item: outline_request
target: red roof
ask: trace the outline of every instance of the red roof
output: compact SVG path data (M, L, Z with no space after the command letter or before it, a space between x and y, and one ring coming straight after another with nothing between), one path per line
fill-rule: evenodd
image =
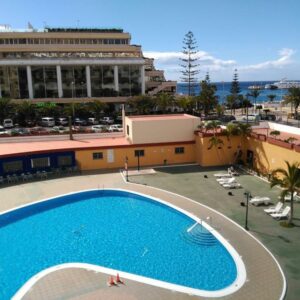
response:
M67 151L76 150L104 148L113 147L120 147L130 145L130 142L124 137L113 137L111 138L90 139L80 140L74 140L52 141L29 142L11 143L6 143L0 144L0 157L13 156L24 154L33 153L38 153L59 151Z

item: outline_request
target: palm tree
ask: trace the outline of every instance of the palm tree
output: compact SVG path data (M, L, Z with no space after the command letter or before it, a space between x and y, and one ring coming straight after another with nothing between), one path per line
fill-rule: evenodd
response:
M256 101L258 97L260 94L261 93L257 90L254 90L250 93L250 97L251 95L254 99L255 111L256 113Z
M267 95L268 99L269 97L270 102L274 102L273 101L276 97L276 95L272 94Z
M238 127L237 125L232 123L228 123L226 126L226 129L223 131L226 136L229 143L229 147L227 148L232 148L231 141L231 137L237 135L238 135L239 131Z
M279 136L281 134L280 131L276 130L273 131L272 132L271 130L270 135L275 137L276 140L278 135Z
M221 147L221 145L225 145L224 144L223 140L222 140L216 136L212 136L209 140L210 145L209 143L208 151L209 150L213 148L213 147L217 148L217 149Z
M217 129L220 128L220 122L218 121L213 120L208 122L207 122L205 126L205 129L208 130L213 130L213 135L216 136Z
M179 108L183 109L184 112L191 111L193 108L195 104L195 98L191 96L187 96L189 97L180 97L176 99L176 104L177 104Z
M285 100L284 102L288 104L289 103L294 106L294 109L295 113L294 115L296 120L297 118L297 111L300 104L300 88L294 87L288 89L288 95L286 95Z
M95 101L88 103L88 106L89 110L95 117L98 120L98 122L101 117L104 111L107 108L107 104L98 100L95 100Z
M272 171L271 181L270 186L271 184L271 188L275 186L279 186L283 189L280 196L284 200L286 195L290 194L291 196L291 200L290 205L291 209L290 214L288 220L288 225L291 225L293 220L294 208L294 194L300 187L300 163L298 162L291 164L287 161L285 161L285 162L287 166L287 170L282 168L279 168Z
M145 95L141 95L139 96L135 96L130 98L127 103L131 108L137 112L137 114L148 114L152 112L154 107L155 107L155 102L152 97Z
M167 108L173 104L173 100L174 100L172 95L165 93L161 93L157 95L155 100L158 107L165 115Z
M0 118L1 124L4 119L9 117L11 114L13 110L13 105L10 99L8 98L0 98Z
M18 123L23 126L28 125L26 124L28 121L35 122L38 117L37 110L35 105L29 101L22 101L21 103L16 105L16 108Z
M229 107L231 111L231 115L232 115L232 111L233 111L235 115L235 109L237 102L237 98L233 95L228 95L226 98L226 102L228 107Z

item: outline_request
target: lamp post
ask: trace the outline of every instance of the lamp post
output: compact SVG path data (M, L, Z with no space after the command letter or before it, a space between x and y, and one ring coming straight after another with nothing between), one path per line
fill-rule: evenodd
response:
M246 211L245 220L245 224L244 228L247 230L249 230L248 223L248 212L249 202L249 198L251 198L252 197L250 192L249 191L245 191L247 192L244 192L244 194L246 198ZM241 202L241 206L245 206L245 202Z
M126 182L130 181L129 180L128 175L128 158L126 155L125 160L125 164L126 178Z

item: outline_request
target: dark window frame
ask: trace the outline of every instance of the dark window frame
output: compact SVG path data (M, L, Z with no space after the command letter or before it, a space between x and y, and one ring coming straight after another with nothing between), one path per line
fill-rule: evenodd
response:
M93 152L93 160L102 160L104 156L103 153L104 152Z
M185 148L183 147L175 147L175 154L184 154L185 152Z
M145 150L143 149L136 149L138 150L134 150L134 153L135 157L144 157L145 155Z

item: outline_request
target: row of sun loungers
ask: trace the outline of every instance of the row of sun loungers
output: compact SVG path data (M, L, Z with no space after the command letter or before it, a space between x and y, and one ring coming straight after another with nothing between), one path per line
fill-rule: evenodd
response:
M218 183L224 187L224 188L229 189L241 188L241 184L238 183L233 175L238 176L239 174L232 168L228 168L228 173L220 173L214 174Z
M278 220L285 218L287 218L290 212L290 206L285 206L287 207L283 208L284 205L283 202L279 201L275 206L272 206L268 208L264 209L265 214L266 213L275 219ZM268 197L260 197L259 196L252 198L250 201L250 203L256 206L257 206L260 204L262 204L267 205L271 203L271 199Z
M77 172L79 168L75 167L57 168L47 172L43 170L44 171L38 171L34 173L26 172L28 173L22 173L19 175L15 174L3 176L0 176L0 184L9 183L7 184L29 181L35 179L47 179L49 175L59 175L65 173L70 173Z

